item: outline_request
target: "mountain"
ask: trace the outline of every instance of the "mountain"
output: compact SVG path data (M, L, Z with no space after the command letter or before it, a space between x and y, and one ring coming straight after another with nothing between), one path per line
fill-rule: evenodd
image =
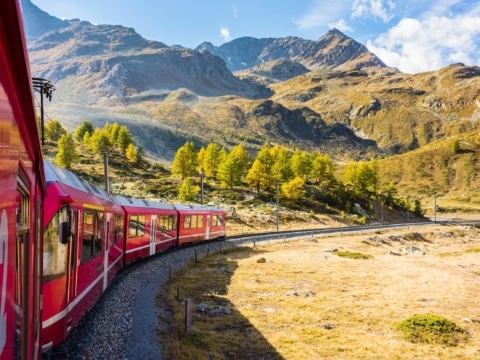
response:
M72 131L86 118L98 127L107 121L129 126L137 143L145 148L151 156L170 163L176 150L187 140L193 140L198 148L214 140L227 148L242 142L253 155L265 141L293 148L326 152L336 161L368 158L402 153L422 147L434 141L478 129L480 117L480 68L457 63L437 71L408 75L387 66L364 46L334 28L316 41L292 37L259 39L243 37L216 47L206 42L193 49L166 45L161 42L146 40L130 28L110 25L96 25L80 20L60 20L50 16L31 4L29 0L22 0L24 11L32 75L51 80L56 88L52 101L45 105L46 115L56 117Z
M296 37L257 39L249 37L244 37L233 40L218 47L206 42L198 46L195 50L202 51L208 51L224 60L231 71L243 70L275 60L284 58L294 61L311 70L320 69L327 69L338 70L371 67L387 67L376 55L368 51L365 46L346 36L337 29L332 29L317 41L306 40Z

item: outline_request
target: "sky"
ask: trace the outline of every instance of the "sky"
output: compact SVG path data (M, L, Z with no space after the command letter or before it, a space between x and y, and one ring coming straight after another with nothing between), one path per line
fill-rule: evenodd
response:
M133 28L146 39L160 41L169 46L176 45L193 48L206 41L218 46L240 37L271 38L294 36L309 40L317 40L334 27L365 46L389 66L410 74L439 69L451 64L460 62L470 66L480 64L480 0L243 0L30 0L37 6L51 15L64 19L77 18L97 24L121 25Z

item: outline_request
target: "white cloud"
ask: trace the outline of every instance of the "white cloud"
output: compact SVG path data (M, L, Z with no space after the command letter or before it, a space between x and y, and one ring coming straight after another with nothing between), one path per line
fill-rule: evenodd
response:
M352 6L352 18L365 16L369 16L382 19L386 23L390 21L394 16L395 4L393 1L375 0L354 0Z
M409 18L402 19L396 26L391 28L387 33L383 34L373 41L367 41L367 48L378 56L389 66L398 67L402 72L413 73L438 69L455 62L462 62L469 66L479 62L480 56L480 50L476 38L480 33L480 16L474 16L466 14L450 18L444 17L431 17L421 20Z
M235 6L233 9L233 17L236 18L238 17L238 8Z
M337 22L328 24L329 27L331 28L335 28L343 32L353 32L353 29L346 23L344 19L342 19L338 21Z
M310 7L307 13L300 18L295 20L295 22L301 30L305 30L312 29L324 26L328 26L328 24L336 22L344 16L348 12L350 5L348 1L330 1L327 3L321 0L316 0Z
M231 40L232 38L230 34L229 29L225 27L224 27L220 29L220 34L224 41L227 42Z

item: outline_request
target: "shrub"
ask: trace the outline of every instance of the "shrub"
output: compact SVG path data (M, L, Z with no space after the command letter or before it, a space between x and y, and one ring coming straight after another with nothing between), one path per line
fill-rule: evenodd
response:
M440 316L432 314L419 314L402 321L396 325L397 330L402 331L405 338L414 343L442 344L448 346L455 346L460 342L465 342L467 339L467 334L466 330L458 326L454 323Z

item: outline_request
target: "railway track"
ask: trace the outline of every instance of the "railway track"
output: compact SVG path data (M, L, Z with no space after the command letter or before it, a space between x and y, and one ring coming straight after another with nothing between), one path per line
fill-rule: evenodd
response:
M106 291L94 307L67 340L69 350L67 359L122 359L137 360L141 359L164 360L157 333L159 326L167 326L168 310L158 307L159 289L171 276L197 257L202 257L231 247L250 246L267 242L283 241L339 234L367 233L389 229L408 229L436 224L441 225L478 225L480 221L445 221L439 222L425 221L425 222L344 227L258 233L229 236L225 241L207 242L176 248L139 262L123 270L115 284ZM116 310L112 316L112 308Z

